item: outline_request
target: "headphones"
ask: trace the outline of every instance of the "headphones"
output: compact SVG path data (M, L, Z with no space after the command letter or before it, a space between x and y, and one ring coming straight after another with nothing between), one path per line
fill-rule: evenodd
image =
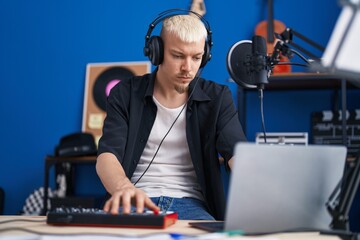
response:
M167 18L177 15L183 15L191 13L198 17L203 23L206 29L207 33L207 40L205 43L204 52L201 63L200 68L203 68L206 64L211 58L211 48L213 44L212 39L212 32L209 23L199 14L190 10L182 9L170 9L159 14L159 16L153 20L153 21L149 26L149 28L145 37L144 55L147 56L153 65L157 66L162 63L164 55L163 41L160 36L150 36L153 30L157 24Z

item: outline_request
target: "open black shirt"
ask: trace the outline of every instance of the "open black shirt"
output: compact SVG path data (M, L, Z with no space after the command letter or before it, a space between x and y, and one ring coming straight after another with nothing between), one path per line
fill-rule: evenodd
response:
M191 82L189 92L194 91L188 102L186 113L186 134L191 157L204 198L211 214L218 220L223 220L225 208L225 197L219 159L219 155L224 158L225 165L228 170L228 161L233 155L235 144L240 141L246 141L230 91L227 86L200 78L196 78ZM107 115L104 122L103 134L99 142L98 154L109 152L114 154L120 162L128 178L131 179L145 146L156 117L157 108L152 98L156 71L151 74L133 77L127 80L123 80L112 89L107 101Z

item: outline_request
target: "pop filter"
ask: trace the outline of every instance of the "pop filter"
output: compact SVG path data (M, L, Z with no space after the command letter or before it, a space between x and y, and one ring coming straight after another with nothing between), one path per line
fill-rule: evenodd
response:
M268 83L268 76L270 72L271 67L268 61L266 51L266 46L265 39L260 36L253 36L252 41L248 40L243 40L236 43L231 47L227 55L227 68L229 73L231 77L236 83L242 87L249 88L263 88L264 84Z
M249 88L255 88L257 87L252 80L252 75L250 69L250 60L252 53L252 41L248 40L243 40L234 44L230 49L227 55L227 68L229 73L231 77L236 83L242 87Z

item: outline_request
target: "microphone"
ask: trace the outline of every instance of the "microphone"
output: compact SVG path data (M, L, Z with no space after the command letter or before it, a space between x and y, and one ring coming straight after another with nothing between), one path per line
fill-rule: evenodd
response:
M264 38L260 36L256 35L252 37L252 64L253 80L254 84L263 89L264 85L268 83L269 71L271 70L271 66L268 63L267 51L266 42Z
M271 62L271 58L267 56L266 42L264 38L260 36L255 35L252 39L252 41L248 40L239 41L232 46L229 51L227 55L227 68L230 75L233 80L239 85L246 88L254 88L263 89L264 85L268 83L268 79L270 75L272 66Z

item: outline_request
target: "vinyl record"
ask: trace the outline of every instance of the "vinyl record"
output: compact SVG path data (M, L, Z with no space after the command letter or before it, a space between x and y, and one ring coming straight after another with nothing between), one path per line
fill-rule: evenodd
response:
M106 116L106 99L109 94L111 89L119 82L133 76L141 76L145 74L150 73L151 65L149 61L140 61L136 62L117 62L95 63L88 63L86 67L86 77L84 93L84 105L83 112L82 131L94 134L97 144L102 134L103 123Z
M134 72L133 72L127 68L123 67L111 67L100 74L96 80L93 89L93 97L96 104L99 108L105 111L106 111L106 99L112 87L122 80L135 76Z

